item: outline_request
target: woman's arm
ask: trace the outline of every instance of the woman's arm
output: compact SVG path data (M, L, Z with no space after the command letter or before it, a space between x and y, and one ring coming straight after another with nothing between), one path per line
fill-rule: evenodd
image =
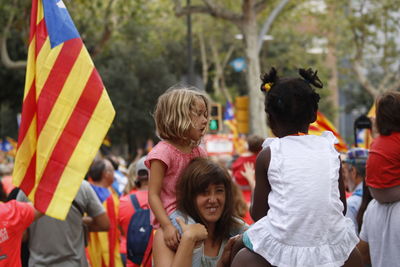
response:
M178 247L177 251L175 252L166 246L164 239L164 235L163 231L158 230L155 235L153 243L153 255L154 267L188 267L192 266L193 251L197 243L207 238L207 231L202 224L194 224L186 225L180 218L176 219L182 228L183 232L181 240Z
M257 156L255 172L256 180L255 186L252 199L251 211L251 215L254 221L258 220L266 215L269 209L268 200L268 196L271 190L270 184L269 184L267 172L269 167L271 156L271 151L269 147L261 151Z
M149 189L148 193L149 203L152 210L157 220L160 224L162 229L165 233L163 235L166 245L172 249L176 249L179 243L179 232L172 224L163 206L163 204L160 198L161 190L166 168L164 164L159 160L152 160L150 170Z
M362 240L361 239L357 245L357 247L361 255L364 266L365 265L371 264L371 262L369 250L369 244L366 242Z

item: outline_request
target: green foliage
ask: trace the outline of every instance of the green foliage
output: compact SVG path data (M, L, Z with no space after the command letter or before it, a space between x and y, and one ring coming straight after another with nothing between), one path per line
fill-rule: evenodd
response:
M120 27L116 37L96 59L96 64L105 84L116 111L116 116L109 134L112 143L116 145L121 144L128 144L129 154L132 155L136 148L141 147L149 137L155 139L155 129L152 115L158 96L171 86L177 82L179 69L184 70L177 59L182 58L182 44L175 39L166 36L165 25L161 24L163 13L160 7L154 7L155 11L132 17L126 24ZM149 6L142 6L143 9L149 9ZM164 42L160 37L167 37Z

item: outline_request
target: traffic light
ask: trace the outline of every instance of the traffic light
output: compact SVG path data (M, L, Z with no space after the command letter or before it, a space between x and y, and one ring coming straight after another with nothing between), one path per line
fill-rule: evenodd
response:
M211 105L211 109L210 116L209 129L211 133L218 133L222 126L222 116L221 105L218 103L214 103L212 104Z

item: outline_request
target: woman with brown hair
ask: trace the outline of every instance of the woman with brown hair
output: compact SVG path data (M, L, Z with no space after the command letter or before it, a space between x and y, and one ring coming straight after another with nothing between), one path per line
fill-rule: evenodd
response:
M246 225L235 216L233 203L233 189L231 179L227 171L217 164L209 160L202 158L197 158L192 161L184 171L177 184L177 209L180 215L177 219L181 234L180 239L180 243L176 251L171 250L165 245L162 231L158 231L155 235L153 246L153 254L154 266L224 266L228 264L229 252L233 239L228 242L229 238L245 230Z

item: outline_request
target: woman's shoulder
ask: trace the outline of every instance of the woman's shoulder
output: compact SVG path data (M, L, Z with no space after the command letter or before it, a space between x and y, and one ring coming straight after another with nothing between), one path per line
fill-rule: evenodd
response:
M229 237L232 237L236 235L241 234L246 231L249 227L249 225L240 218L238 217L234 217L233 220L234 220L234 224L232 228L229 233Z

